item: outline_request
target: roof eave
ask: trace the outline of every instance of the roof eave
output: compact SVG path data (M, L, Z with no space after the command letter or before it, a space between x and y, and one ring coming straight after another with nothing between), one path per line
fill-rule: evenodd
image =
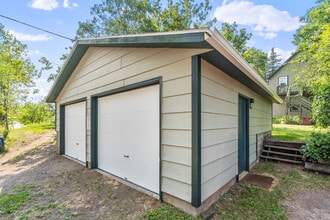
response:
M167 33L156 33L133 35L119 36L115 36L99 38L94 38L78 39L75 43L58 77L54 83L45 101L51 103L55 102L65 84L72 74L89 47L137 47L154 48L158 47L173 48L210 48L210 45L205 40L211 36L211 30L203 29L201 30L179 31Z
M232 74L227 71L225 72L232 77L241 82L245 82L250 84L250 88L261 94L265 97L273 102L278 103L282 103L283 101L267 84L265 81L247 62L223 36L218 30L214 30L212 37L205 40L220 54L221 54L231 63L243 73L239 76L238 74Z

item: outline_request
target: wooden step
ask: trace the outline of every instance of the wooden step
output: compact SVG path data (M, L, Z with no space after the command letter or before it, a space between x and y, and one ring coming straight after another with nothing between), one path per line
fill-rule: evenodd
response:
M301 158L304 157L300 154L296 154L286 153L276 151L266 150L262 150L263 153L268 153L287 156L293 157L297 157Z
M287 162L297 164L302 164L302 161L299 161L286 159L275 157L268 156L262 155L260 155L260 159L261 158L267 159L280 161Z
M269 145L265 144L264 147L265 148L266 147L275 149L279 149L292 151L301 152L301 149L286 147L273 145Z

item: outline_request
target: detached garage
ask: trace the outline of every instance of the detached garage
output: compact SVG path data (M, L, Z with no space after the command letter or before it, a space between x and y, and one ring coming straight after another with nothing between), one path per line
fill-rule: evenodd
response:
M56 128L59 139L59 152L80 162L84 162L87 167L105 172L120 180L157 197L195 215L207 210L217 199L217 197L232 185L257 162L263 139L269 134L272 128L272 103L280 103L281 99L271 90L265 82L230 45L217 30L190 30L185 31L106 37L77 40L60 74L47 97L47 102L56 102L57 112Z

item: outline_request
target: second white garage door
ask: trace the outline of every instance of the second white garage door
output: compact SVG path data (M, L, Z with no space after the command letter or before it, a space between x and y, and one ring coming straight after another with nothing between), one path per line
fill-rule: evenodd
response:
M160 124L159 85L154 85L100 98L98 100L98 168L120 177L149 190L155 193L159 194L159 154L160 136L159 138Z
M68 105L65 106L65 155L67 155L82 162L86 162L86 101Z

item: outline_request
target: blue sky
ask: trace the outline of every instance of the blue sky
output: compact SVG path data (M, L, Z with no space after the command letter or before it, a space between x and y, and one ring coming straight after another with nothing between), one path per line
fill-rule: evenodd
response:
M212 7L211 17L217 17L216 28L220 29L222 21L231 23L235 21L242 27L246 28L253 36L248 44L262 50L267 53L274 47L284 60L297 48L291 43L296 29L300 27L299 17L304 15L311 7L315 6L315 0L210 0ZM90 9L93 5L103 0L1 0L0 15L9 17L70 38L74 38L78 25L78 21L84 21L90 18ZM73 44L70 40L64 39L29 27L7 19L0 17L0 23L23 43L27 45L31 59L37 66L37 61L43 56L50 60L56 67L62 63L59 59L61 55L68 52L65 48L69 47ZM46 96L51 84L46 82L47 74L36 82L41 92L34 99L39 100Z

